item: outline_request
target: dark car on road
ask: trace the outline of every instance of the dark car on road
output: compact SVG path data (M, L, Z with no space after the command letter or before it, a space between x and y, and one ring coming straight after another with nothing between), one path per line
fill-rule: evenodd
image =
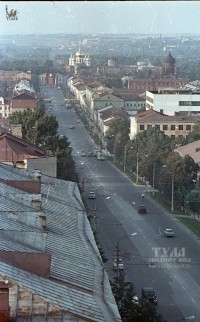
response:
M146 214L147 212L146 206L144 205L139 205L138 208L138 213L142 214Z
M141 298L142 300L146 300L151 303L155 305L157 305L158 302L157 297L155 293L155 290L151 287L143 287L141 293Z

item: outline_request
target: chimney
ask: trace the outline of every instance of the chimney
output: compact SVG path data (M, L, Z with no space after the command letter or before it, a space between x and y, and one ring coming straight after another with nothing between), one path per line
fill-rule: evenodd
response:
M0 304L1 302L0 309L0 321L7 322L11 321L10 320L10 316L9 301L9 289L8 280L4 280L6 281L0 281Z
M35 169L33 171L33 177L35 181L41 181L41 170Z

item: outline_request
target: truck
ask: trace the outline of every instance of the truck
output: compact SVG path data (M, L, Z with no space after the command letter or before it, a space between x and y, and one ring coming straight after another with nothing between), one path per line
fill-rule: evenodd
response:
M100 151L98 151L97 154L97 159L100 160L105 160L105 158L104 154Z

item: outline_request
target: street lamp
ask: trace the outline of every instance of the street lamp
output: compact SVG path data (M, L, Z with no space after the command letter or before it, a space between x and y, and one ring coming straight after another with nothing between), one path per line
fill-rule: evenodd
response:
M119 141L115 141L114 146L114 164L116 164L116 153L117 143L121 143L120 139Z
M193 316L189 316L176 321L175 322L185 321L190 320L194 320L195 318L195 316L191 315Z
M125 145L124 154L124 174L126 170L127 153L127 148L128 144ZM130 147L131 150L133 147Z
M137 150L137 154L136 165L136 184L138 184L138 180L139 170L139 162L138 157L139 159L139 154Z
M171 211L173 214L174 210L174 168L172 172L168 172L172 174L172 182L171 187L172 185L171 196ZM166 167L164 164L163 167Z

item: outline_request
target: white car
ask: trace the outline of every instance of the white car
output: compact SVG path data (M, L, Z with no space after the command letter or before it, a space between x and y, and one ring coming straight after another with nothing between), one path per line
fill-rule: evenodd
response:
M167 237L174 237L174 231L171 229L170 228L166 228L164 231L164 235Z
M124 270L124 266L123 262L121 258L117 259L119 260L115 259L114 258L113 265L113 269L115 270L119 269L117 270Z
M96 199L96 195L95 192L89 192L89 197L88 195L89 199Z

